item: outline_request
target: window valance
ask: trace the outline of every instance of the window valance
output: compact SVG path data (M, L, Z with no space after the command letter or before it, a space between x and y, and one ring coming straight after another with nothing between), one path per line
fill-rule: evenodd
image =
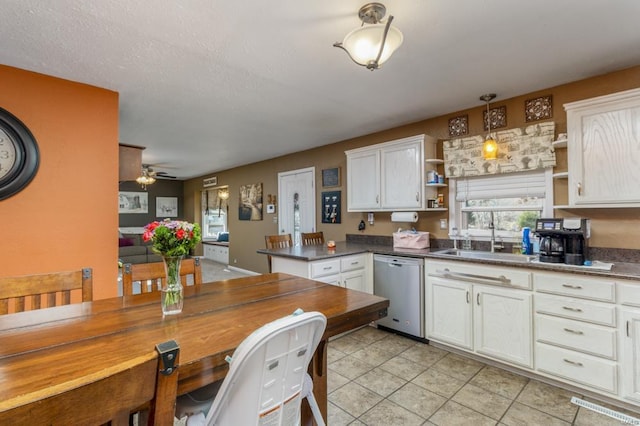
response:
M485 135L472 136L443 141L443 148L445 167L445 175L449 178L519 172L551 167L556 165L555 153L552 143L554 138L555 122L544 122L534 124L521 128L517 128L494 132L492 134L498 144L498 158L494 160L484 160L481 153Z

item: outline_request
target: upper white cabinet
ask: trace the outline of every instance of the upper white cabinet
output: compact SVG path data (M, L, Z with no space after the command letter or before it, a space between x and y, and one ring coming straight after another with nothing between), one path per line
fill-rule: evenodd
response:
M389 142L347 151L347 203L348 211L405 210L421 210L425 208L424 191L424 147L425 135L419 135Z
M572 103L563 105L567 113L569 201L570 207L640 207L640 166L640 92L640 88Z

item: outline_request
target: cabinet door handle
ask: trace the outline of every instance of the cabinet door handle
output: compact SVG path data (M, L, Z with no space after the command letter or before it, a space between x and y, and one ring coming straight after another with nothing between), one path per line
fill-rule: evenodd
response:
M564 328L565 331L571 333L579 335L583 335L584 333L584 332L577 330L573 330L568 328Z
M578 366L579 367L583 367L583 364L579 362L573 361L570 360L565 358L563 361L572 365Z
M478 293L476 298L477 302L477 305L480 306L480 298L479 300L480 296L480 293Z
M469 291L466 291L466 301L468 305L470 302L470 295Z
M376 204L379 203L379 195L377 195L376 198Z
M419 202L419 192L416 192L416 201Z
M578 196L581 196L582 194L582 185L579 181L577 184L577 190Z
M575 308L566 306L563 306L562 308L569 311L576 312L583 312L583 310L579 308Z
M563 287L573 289L582 289L582 286L578 285L564 284L562 284Z
M630 321L626 321L626 333L627 337L630 337L630 333L629 329L630 325Z

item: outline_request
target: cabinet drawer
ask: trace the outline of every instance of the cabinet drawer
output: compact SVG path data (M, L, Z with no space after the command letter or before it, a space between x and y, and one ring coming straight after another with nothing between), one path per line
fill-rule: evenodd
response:
M640 282L624 282L622 283L618 282L618 294L619 302L624 305L635 306L640 307Z
M568 350L547 345L537 342L536 347L537 370L543 372L614 394L617 394L617 382L616 363L614 362Z
M538 293L535 296L535 312L540 313L548 314L575 319L615 327L616 323L616 312L615 305L578 299L574 298Z
M582 322L542 315L536 315L536 319L537 341L556 345L615 360L616 358L616 329L599 326Z
M311 263L311 278L315 278L323 276L335 274L339 274L340 270L340 260L335 258L334 260L315 262Z
M366 255L361 255L344 257L340 259L341 271L344 272L359 269L363 269L366 264Z
M428 259L425 263L426 273L431 276L438 276L448 279L476 284L486 284L525 289L531 289L531 273L522 269L497 266L490 267L468 262L433 262Z
M557 274L537 273L534 274L534 284L536 291L566 295L588 299L614 302L615 298L615 282L604 278L600 279L586 278L571 274Z

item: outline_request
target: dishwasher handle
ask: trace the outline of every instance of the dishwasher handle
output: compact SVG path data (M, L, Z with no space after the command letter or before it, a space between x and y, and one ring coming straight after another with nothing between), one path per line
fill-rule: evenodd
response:
M443 270L436 270L436 274L430 274L430 276L434 276L449 279L456 279L471 282L483 284L487 281L493 284L498 283L504 285L511 285L511 280L502 275L495 277L480 275L450 271L447 267Z

